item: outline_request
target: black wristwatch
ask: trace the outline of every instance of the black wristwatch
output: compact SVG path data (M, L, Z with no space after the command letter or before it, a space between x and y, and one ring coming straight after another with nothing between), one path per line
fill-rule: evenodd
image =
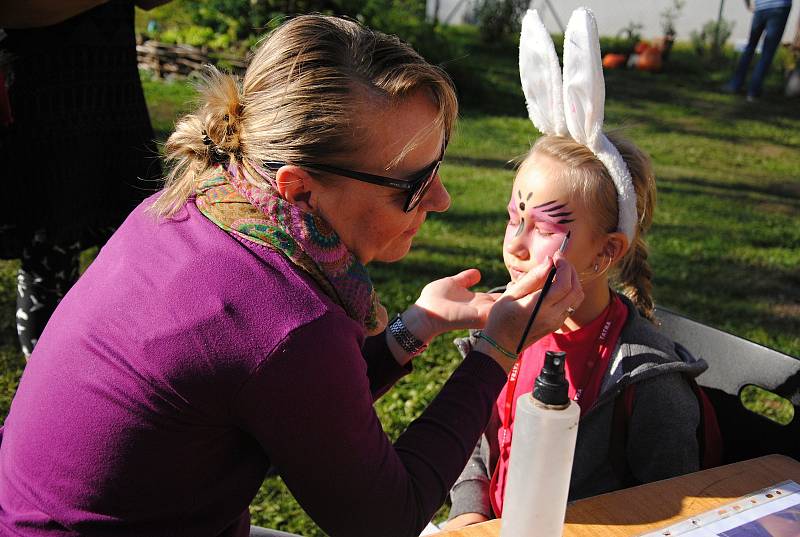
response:
M389 331L403 350L413 356L418 355L425 351L428 345L413 335L408 329L402 319L401 315L398 313L388 326Z

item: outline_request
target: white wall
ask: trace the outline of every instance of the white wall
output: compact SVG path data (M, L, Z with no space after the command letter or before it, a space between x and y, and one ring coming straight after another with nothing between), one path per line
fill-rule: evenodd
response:
M585 6L593 10L597 19L600 35L615 35L632 21L643 24L642 37L653 38L662 34L660 22L660 13L672 4L672 0L549 0L562 24L566 24L570 14L576 7ZM688 40L691 31L698 30L709 20L716 20L720 4L720 0L687 0L680 17L676 20L677 40ZM746 8L743 0L724 0L723 18L735 22L731 39L734 44L746 42L749 33L751 14ZM461 23L470 11L473 0L439 0L439 17L441 21L457 8L450 23ZM531 0L530 8L538 8L548 29L554 34L561 31L544 0ZM784 32L783 41L793 40L800 9L800 0L795 0ZM427 0L429 15L432 15L435 0Z

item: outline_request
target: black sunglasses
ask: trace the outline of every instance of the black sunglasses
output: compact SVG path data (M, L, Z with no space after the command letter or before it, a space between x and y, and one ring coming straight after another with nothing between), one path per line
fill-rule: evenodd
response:
M439 159L422 170L408 181L339 168L333 166L318 164L296 164L302 167L329 173L377 185L403 190L408 192L403 208L404 212L409 212L416 208L429 189L435 178L442 161L443 152ZM264 161L263 166L272 171L276 171L288 163L280 161Z

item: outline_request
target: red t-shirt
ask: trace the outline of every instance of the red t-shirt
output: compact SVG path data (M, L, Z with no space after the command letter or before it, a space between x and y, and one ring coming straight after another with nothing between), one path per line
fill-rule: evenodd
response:
M497 431L500 454L490 485L490 498L496 515L501 516L505 484L517 398L533 390L535 380L542 368L546 350L566 352L566 376L569 382L569 397L580 405L582 417L596 401L615 346L628 315L628 309L616 293L612 293L612 299L608 307L594 320L577 330L564 333L553 333L539 340L523 352L495 404L503 425ZM510 408L507 403L510 396L511 400Z

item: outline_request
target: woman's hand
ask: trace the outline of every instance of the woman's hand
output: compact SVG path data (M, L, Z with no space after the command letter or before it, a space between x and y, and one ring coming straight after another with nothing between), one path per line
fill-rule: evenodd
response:
M481 274L477 269L467 269L456 275L440 279L430 283L424 287L418 300L402 315L410 330L421 340L428 341L437 335L457 329L480 328L484 326L492 307L501 294L477 293L468 289L480 282ZM412 329L412 324L416 326L419 334Z
M480 281L481 275L477 269L468 269L456 275L431 282L424 287L418 300L401 315L403 322L410 333L421 341L427 344L435 337L451 330L483 327L495 301L502 294L476 293L468 289ZM398 363L403 366L412 358L387 331L387 344Z
M505 293L497 299L491 311L483 332L510 353L514 354L540 294L548 273L555 262L556 272L554 281L542 303L535 320L522 347L524 349L542 337L556 330L562 326L569 314L568 309L572 308L577 309L584 297L577 273L574 268L560 253L556 253L552 262L549 258L526 274L523 278L508 287ZM491 356L508 371L513 364L513 360L497 350L485 340L480 339L474 349Z
M447 522L442 528L443 531L447 531L459 529L470 525L488 521L488 517L478 513L465 513L455 517Z

